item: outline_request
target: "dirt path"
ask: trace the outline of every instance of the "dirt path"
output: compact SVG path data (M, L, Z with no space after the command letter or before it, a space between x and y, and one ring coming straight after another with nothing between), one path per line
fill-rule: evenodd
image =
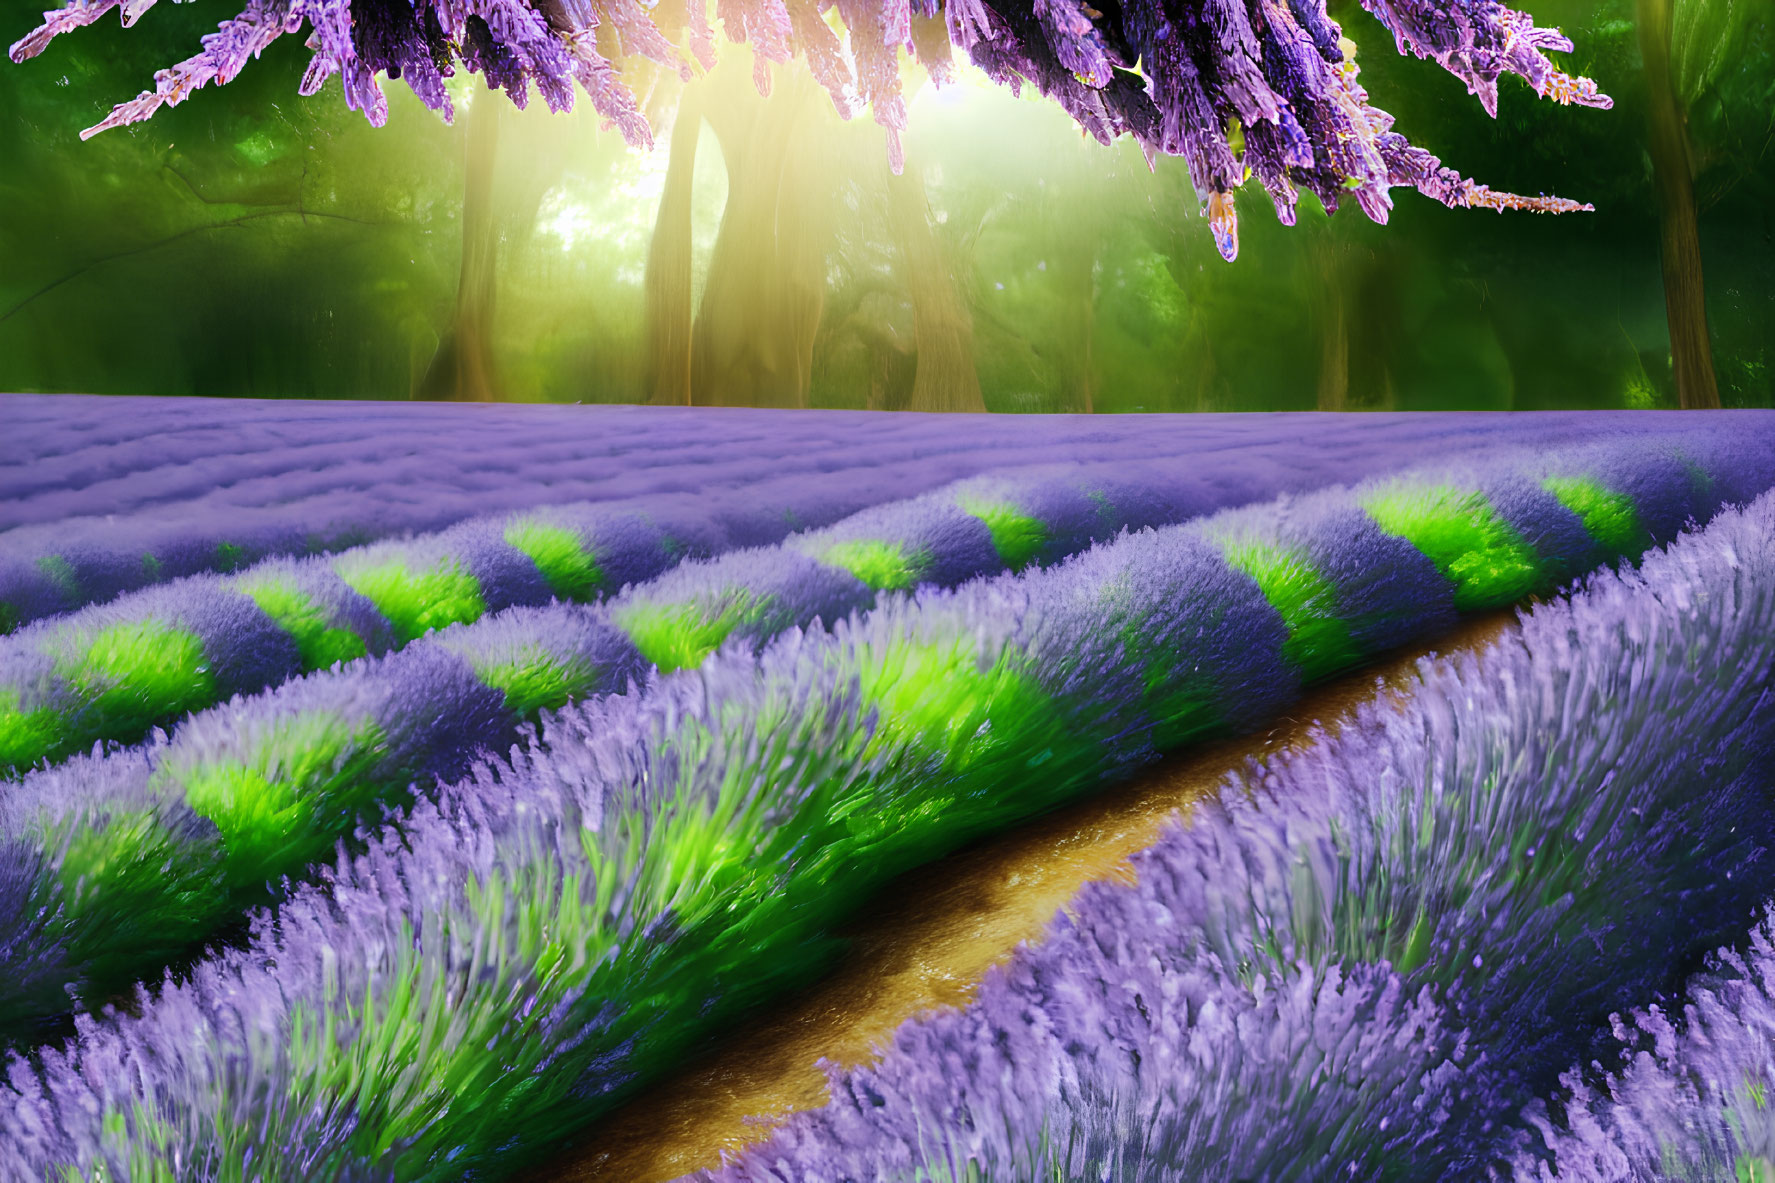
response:
M1415 648L1310 692L1268 732L1186 750L1127 783L950 856L905 877L886 892L884 903L846 928L853 949L835 974L737 1030L709 1055L639 1096L586 1133L577 1152L532 1177L571 1183L665 1183L697 1168L718 1166L721 1152L763 1139L772 1123L747 1119L822 1106L827 1101L825 1077L813 1065L822 1057L847 1065L862 1063L908 1018L933 1007L964 1004L987 968L1023 942L1038 939L1051 919L1087 880L1130 877L1127 857L1153 843L1166 819L1212 791L1249 759L1306 743L1320 722L1333 727L1377 693L1402 693L1420 656L1479 649L1517 627L1511 610L1475 619L1433 644Z

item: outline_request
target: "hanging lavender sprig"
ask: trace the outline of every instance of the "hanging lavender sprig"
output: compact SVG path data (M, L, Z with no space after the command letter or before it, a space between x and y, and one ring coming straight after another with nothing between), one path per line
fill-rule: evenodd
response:
M1234 192L1255 177L1285 224L1293 224L1300 188L1313 193L1329 213L1348 194L1371 220L1386 221L1392 188L1408 186L1449 205L1564 213L1592 208L1564 198L1508 194L1467 179L1393 130L1394 117L1368 103L1349 43L1320 0L1133 0L1099 7L1081 0L715 0L726 40L751 46L758 89L768 93L771 65L804 60L844 114L866 104L887 132L890 163L898 172L907 117L900 58L910 54L939 84L950 78L952 45L1014 93L1028 81L1103 143L1130 134L1151 159L1160 153L1184 157L1221 254L1230 261L1239 249ZM380 126L388 111L378 78L404 79L428 107L453 114L443 83L460 64L523 107L533 85L553 111L571 108L576 83L632 144L651 144L651 131L620 71L624 58L641 56L690 77L689 59L711 66L708 0L648 8L636 0L253 0L242 14L205 39L202 54L157 75L155 89L121 106L84 135L146 118L207 84L226 82L274 39L307 25L315 56L300 89L306 95L340 73L348 105ZM1562 104L1608 107L1593 81L1560 72L1546 54L1572 49L1569 39L1496 0L1362 0L1394 35L1398 49L1438 62L1496 115L1498 78L1516 73L1538 94ZM15 62L36 55L55 37L118 8L127 26L155 0L71 0L10 50ZM825 19L833 8L847 31L842 42Z
M63 8L43 13L44 22L37 30L11 47L12 60L21 61L39 54L53 38L63 33L92 24L111 11L121 8L121 22L127 29L157 0L69 0Z
M202 39L203 52L155 75L155 90L145 92L134 100L117 106L105 120L81 133L84 140L104 130L147 119L163 106L177 105L197 89L210 84L224 85L238 75L249 59L258 57L273 41L296 28L289 0L251 0L244 12ZM131 13L143 11L148 5L138 1L123 8L124 24L132 23ZM13 47L14 56L20 55L20 47L49 40L40 32ZM110 6L103 0L89 6L86 0L76 1L97 11ZM68 22L64 27L91 22L92 16L77 22Z

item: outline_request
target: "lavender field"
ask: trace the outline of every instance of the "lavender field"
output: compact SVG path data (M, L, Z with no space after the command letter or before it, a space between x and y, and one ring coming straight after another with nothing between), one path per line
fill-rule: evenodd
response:
M1135 859L1132 883L1090 883L1045 933L989 973L965 1008L914 1015L869 1064L829 1068L830 1101L759 1125L752 1145L696 1174L701 1183L1209 1179L1751 1179L1775 1170L1775 1123L1765 1107L1775 1025L1775 828L1775 424L1765 412L996 417L671 408L272 404L154 399L151 430L116 413L120 400L6 396L0 533L0 1180L477 1180L569 1177L607 1116L845 960L844 928L909 875L1206 742L1261 734L1320 685L1490 613L1518 611L1521 624L1482 655L1424 661L1403 703L1380 697L1306 748L1257 761Z

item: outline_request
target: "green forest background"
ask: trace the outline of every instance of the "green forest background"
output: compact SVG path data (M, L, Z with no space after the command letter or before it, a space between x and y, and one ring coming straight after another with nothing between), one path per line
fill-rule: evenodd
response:
M1440 67L1396 54L1389 34L1353 3L1334 3L1374 103L1398 116L1398 129L1460 171L1497 188L1593 201L1597 212L1558 217L1450 210L1402 189L1389 226L1370 225L1352 206L1329 219L1305 198L1298 227L1282 228L1256 185L1239 197L1243 251L1232 265L1217 258L1181 162L1086 140L1058 108L974 81L914 95L905 174L890 176L882 133L864 118L844 124L808 78L781 70L768 103L751 91L749 51L684 92L674 76L635 74L660 138L651 153L628 148L591 113L515 112L502 96L457 89L468 110L450 127L393 83L389 125L377 131L346 109L337 83L308 101L295 93L308 54L287 37L234 81L130 129L77 137L239 7L234 0L159 5L127 32L111 20L63 38L26 65L0 64L0 390L312 398L446 398L1059 412L1332 409L1510 409L1677 406L1659 238L1670 217L1654 183L1652 103L1673 99L1686 137L1714 369L1724 406L1769 406L1775 398L1775 37L1762 0L1676 0L1668 88L1647 80L1637 22L1651 0L1528 0L1532 15L1578 42L1567 68L1593 76L1616 101L1609 112L1557 107L1507 78L1496 122ZM7 5L0 42L25 34L43 0Z

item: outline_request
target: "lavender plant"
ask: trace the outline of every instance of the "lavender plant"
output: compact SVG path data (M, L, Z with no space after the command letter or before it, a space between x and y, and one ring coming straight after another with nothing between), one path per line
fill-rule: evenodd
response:
M817 495L785 511L773 500L728 506L722 513L685 512L670 503L559 506L467 522L424 539L354 548L326 558L268 560L235 575L195 576L27 627L0 643L0 773L60 759L100 741L134 741L149 729L240 694L255 694L305 673L398 649L429 632L512 606L598 599L619 587L655 576L682 559L781 537L791 530L796 508L818 517L830 503Z
M989 974L971 1005L907 1023L875 1066L829 1069L831 1103L791 1117L768 1141L697 1177L705 1183L818 1180L1479 1178L1508 1151L1514 1112L1557 1069L1591 1048L1586 1019L1667 985L1696 952L1736 931L1771 881L1761 859L1775 832L1765 804L1774 780L1775 497L1767 496L1628 570L1594 577L1568 601L1538 606L1518 639L1457 662L1426 662L1404 711L1372 704L1337 735L1227 784L1222 797L1135 858L1136 885L1089 884L1037 943ZM1637 1038L1649 1042L1604 1105L1576 1079L1563 1123L1538 1120L1559 1172L1524 1153L1518 1177L1612 1179L1751 1177L1770 1150L1760 1091L1768 1073L1770 928L1759 930L1749 959L1725 955L1734 979L1699 991L1682 1038L1656 1009L1636 1016Z
M197 576L37 624L0 641L0 774L63 758L98 741L133 741L150 729L238 693L255 693L305 672L401 647L431 630L517 605L596 600L626 585L657 576L683 559L781 539L798 523L817 522L877 492L859 482L839 498L821 484L755 489L715 510L670 498L576 504L475 518L421 539L356 548L322 559L268 561L231 576ZM1127 457L1111 466L1006 470L1000 477L959 484L932 503L888 503L830 530L797 536L796 553L761 555L719 589L705 573L685 576L702 601L668 603L653 596L619 607L619 622L662 669L695 663L732 632L767 637L792 622L837 618L863 603L853 581L851 601L822 596L797 607L792 590L845 571L874 591L903 590L928 581L948 586L975 575L1065 556L1120 529L1157 525L1317 479L1338 464L1330 455L1319 456L1319 471L1253 467L1236 451L1184 474ZM1559 517L1581 551L1589 541L1570 514ZM1654 448L1678 437L1647 431L1640 442ZM1647 504L1674 505L1668 490L1651 490ZM1558 510L1550 493L1532 489L1528 495ZM1374 464L1394 454L1370 444ZM1567 567L1582 570L1589 556L1579 554ZM1519 571L1540 574L1531 557Z
M1409 415L1315 423L1309 436L1294 416L1256 422L1235 416L1195 417L1188 424L1103 420L1086 431L1064 420L1011 416L973 418L966 433L923 414L880 417L782 411L764 420L746 410L624 407L564 408L388 404L354 405L348 418L326 404L156 399L149 408L116 398L0 396L10 434L0 469L0 632L193 573L232 573L268 557L313 555L545 506L589 502L682 518L711 516L742 545L757 545L968 476L1045 464L1191 461L1169 479L1194 484L1199 511L1355 479L1408 464L1427 442L1452 451L1513 439L1549 444L1650 429L1646 420L1620 414L1535 413L1508 420L1479 415L1442 416L1433 424Z
M1738 949L1727 945L1713 953L1706 971L1689 984L1680 1008L1652 1005L1608 1017L1615 1045L1612 1070L1602 1082L1576 1069L1562 1075L1557 1115L1544 1103L1536 1103L1525 1116L1535 1135L1523 1132L1508 1174L1519 1180L1619 1181L1660 1178L1729 1179L1755 1183L1775 1173L1775 1124L1769 1116L1767 1095L1775 1056L1775 910L1769 910Z
M546 718L541 739L416 803L397 829L363 833L364 850L254 922L251 941L203 960L122 1014L77 1016L75 1041L11 1063L1 1103L20 1117L0 1134L0 1171L34 1178L50 1170L175 1170L186 1177L451 1178L507 1174L676 1060L702 1032L818 965L831 949L831 928L890 875L1121 774L1165 745L1247 722L1289 696L1302 675L1287 656L1291 625L1259 580L1229 561L1214 522L1130 536L1053 567L894 597L825 631L790 629L755 655L738 643L635 694L596 699ZM1316 602L1362 636L1402 636L1373 618L1446 619L1462 586L1509 589L1442 545L1433 556L1412 547L1405 574ZM1361 527L1325 507L1277 506L1280 519L1325 520L1383 559L1398 540L1466 532L1493 549L1513 545L1487 506L1428 488L1417 510ZM1723 444L1711 470L1714 493L1768 478L1767 458ZM1357 975L1347 1005L1357 1013L1400 1011L1382 977ZM25 958L53 945L22 931L10 941ZM1702 490L1677 463L1689 514ZM1647 506L1628 525L1660 521L1667 511Z
M559 506L467 522L415 542L386 543L301 562L274 559L234 576L194 577L39 624L0 642L0 773L60 759L101 740L124 741L237 693L254 693L306 672L399 648L427 633L512 606L589 601L663 574L684 558L719 554L741 544L780 540L799 518L831 514L831 499L818 493L784 510L772 502L731 505L716 514L675 512L672 504ZM1120 530L1186 518L1200 503L1195 482L1121 463L1112 474L1090 469L1000 477L984 485L974 481L848 524L849 545L896 547L906 554L911 583L948 583L1044 557L1050 562ZM745 552L732 572L689 572L677 601L671 588L620 603L615 617L653 663L667 669L696 663L732 632L767 637L793 624L842 617L873 594L850 551L815 534L800 541L830 562L775 548ZM948 511L935 552L920 540L926 515ZM942 565L927 573L917 565L941 554Z
M1238 253L1233 193L1254 176L1290 225L1302 187L1332 212L1347 195L1376 222L1387 220L1393 187L1410 186L1447 205L1560 212L1591 208L1570 200L1501 193L1463 177L1392 129L1394 118L1367 102L1350 46L1319 0L1210 0L1197 4L1134 3L1100 10L1074 0L1035 4L988 0L900 3L722 0L716 10L727 40L751 46L759 90L768 91L771 66L803 59L846 116L866 105L887 132L892 166L899 170L906 115L898 57L904 49L939 83L949 79L955 47L1003 86L1034 85L1101 141L1131 134L1146 151L1185 157L1224 258ZM209 84L225 84L278 38L305 30L314 55L298 89L309 96L338 74L349 106L380 126L388 112L379 77L402 80L430 107L452 116L446 80L465 68L524 107L533 87L552 111L572 108L577 87L634 144L651 144L652 132L619 70L625 56L643 57L686 77L715 63L707 3L696 0L656 8L621 0L255 0L203 41L201 53L156 75L155 88L120 106L83 136L148 118ZM1438 62L1495 114L1499 76L1517 74L1539 95L1567 105L1610 106L1591 80L1561 73L1546 54L1572 49L1568 39L1495 0L1363 0L1394 35L1398 49ZM152 7L154 0L70 0L10 48L16 63L40 53L53 38L117 10L126 26ZM842 40L823 15L833 7L845 30Z
M638 408L474 408L386 404L341 417L337 407L231 401L220 406L191 406L196 400L154 400L150 415L118 415L118 399L0 397L9 426L8 454L0 463L0 632L158 582L207 571L231 572L267 556L312 554L539 506L592 501L649 512L750 523L739 544L772 543L789 529L825 524L877 502L902 498L978 472L1067 459L1147 458L1186 446L1182 436L1112 428L1087 440L1059 422L982 420L968 442L923 416L880 420L790 413L765 422L743 411ZM1196 445L1212 452L1271 439L1277 433L1229 424L1207 427ZM1386 448L1348 434L1334 448L1348 456L1385 455ZM1381 434L1422 435L1397 421ZM1569 415L1547 425L1572 430Z
M696 664L731 637L759 646L785 629L834 621L873 602L875 587L846 567L848 544L919 556L918 583L953 583L1037 558L1055 559L1120 530L1187 513L1196 490L1122 467L1113 475L1079 469L976 481L858 515L838 528L797 536L795 545L744 551L625 588L605 614L568 606L512 610L447 629L380 660L348 664L185 719L173 740L122 758L123 773L101 754L29 776L12 799L14 820L0 829L40 853L31 893L17 899L15 957L0 993L0 1031L34 1031L65 1009L67 997L94 1006L208 939L286 875L299 875L365 817L406 802L409 784L459 776L478 753L510 744L517 725L570 701L621 690L649 664L668 670ZM436 564L442 594L426 597L384 547L334 560L360 576L400 569L381 591L414 610L379 615L327 567L273 562L242 577L248 591L289 635L266 632L306 657L340 643L398 648L402 619L444 625L456 605L484 608L493 559L467 563L482 579ZM504 533L564 598L593 595L669 564L659 525L593 509L576 516L556 511L516 518ZM116 680L130 703L170 702L162 684L196 696L208 687L203 643L186 643L185 682L166 678L167 628L140 649L137 676ZM39 708L11 715L12 736L50 741L67 732L63 717ZM212 891L192 894L177 874L162 883L142 868L169 861L211 875ZM346 616L351 628L331 627L319 611L330 602ZM488 542L486 523L474 523L456 543ZM238 647L259 654L267 647L248 636ZM54 946L67 955L43 960L37 951ZM141 803L166 800L165 818ZM86 710L109 706L101 693Z

